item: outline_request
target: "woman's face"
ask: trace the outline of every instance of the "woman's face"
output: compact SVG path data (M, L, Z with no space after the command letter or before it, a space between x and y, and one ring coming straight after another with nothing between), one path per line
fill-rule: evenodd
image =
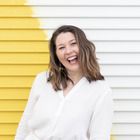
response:
M66 33L61 33L57 36L55 44L56 44L56 54L59 60L64 66L68 72L68 73L71 72L79 72L80 69L78 59L79 52L79 48L76 41L75 36L70 32L64 32Z

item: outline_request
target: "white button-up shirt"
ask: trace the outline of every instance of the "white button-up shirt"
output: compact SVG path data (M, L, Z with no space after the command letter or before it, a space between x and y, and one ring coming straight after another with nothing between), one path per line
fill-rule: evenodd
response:
M38 73L34 81L31 89L29 98L23 114L16 132L15 140L109 140L111 131L113 114L113 104L112 91L108 84L106 80L100 80L89 83L87 79L84 77L72 88L65 97L62 90L56 92L52 87L51 83L47 82L48 72L44 72Z

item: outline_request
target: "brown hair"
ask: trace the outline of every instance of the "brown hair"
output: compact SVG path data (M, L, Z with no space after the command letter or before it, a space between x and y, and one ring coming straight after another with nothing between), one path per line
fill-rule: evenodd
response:
M55 90L61 90L61 83L64 90L67 86L67 81L70 80L73 84L73 82L68 76L68 74L65 68L60 62L57 57L56 52L56 40L57 36L61 33L71 32L75 37L77 43L79 47L79 54L78 58L80 67L82 71L83 77L84 75L89 82L99 80L104 80L104 76L102 74L101 76L99 65L97 61L95 50L95 46L92 42L87 39L85 34L80 28L70 25L64 25L55 30L53 34L49 44L50 55L49 72L48 82L51 82L54 89Z

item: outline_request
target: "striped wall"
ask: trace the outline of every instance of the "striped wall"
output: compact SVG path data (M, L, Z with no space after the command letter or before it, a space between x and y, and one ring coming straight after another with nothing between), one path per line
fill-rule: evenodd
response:
M0 3L0 140L14 140L14 136L20 119L26 103L33 80L35 76L38 72L43 71L47 69L48 59L48 46L47 37L42 29L40 29L40 24L38 19L32 16L33 14L32 7L24 4L27 1L21 0L1 0Z
M69 1L61 0L9 0L0 1L0 140L13 140L16 129L26 103L31 85L35 75L40 71L46 69L48 62L48 40L51 36L52 32L59 26L65 24L72 24L81 27L86 33L89 39L96 45L97 55L101 68L102 73L104 74L110 85L113 91L115 114L113 120L113 124L111 136L112 136L112 140L140 140L140 1L136 0L117 0L113 1L109 0L73 0Z

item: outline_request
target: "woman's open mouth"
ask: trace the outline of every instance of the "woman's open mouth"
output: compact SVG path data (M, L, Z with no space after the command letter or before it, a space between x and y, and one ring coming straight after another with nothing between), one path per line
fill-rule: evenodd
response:
M77 63L78 59L78 56L76 54L75 56L69 57L68 56L67 60L70 64L74 64Z

